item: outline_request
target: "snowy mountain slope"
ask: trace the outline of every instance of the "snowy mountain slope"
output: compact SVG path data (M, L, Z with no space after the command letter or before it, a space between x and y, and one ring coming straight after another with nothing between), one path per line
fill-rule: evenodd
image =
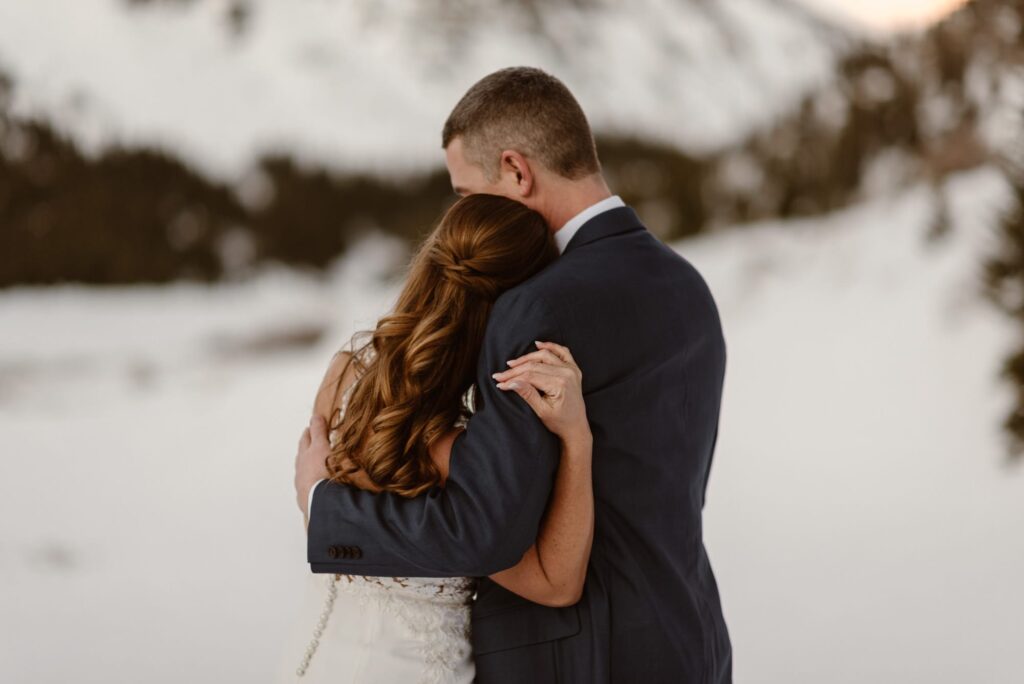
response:
M1024 107L1024 0L973 0L926 29L860 40L837 61L834 80L808 94L798 107L721 155L711 182L705 184L713 223L726 225L760 219L811 215L831 211L863 199L896 192L921 181L939 182L950 173L985 165L1020 144Z
M925 186L816 219L746 226L672 244L705 274L722 312L728 351L722 425L708 496L706 539L735 645L737 681L771 684L902 682L1010 684L1019 681L1019 624L1024 611L1024 547L1015 542L1024 523L1023 471L1004 469L999 422L1011 398L995 374L1014 337L1011 324L979 297L978 268L993 244L992 220L1008 199L1002 176L984 168L946 181L951 223L944 238L929 241L935 195ZM294 448L328 357L353 329L372 325L397 291L385 276L402 262L401 242L373 239L347 252L323 280L273 268L249 283L145 288L14 288L0 297L0 642L9 646L0 664L3 681L69 682L84 672L107 682L264 681L278 664L286 682L316 619L299 608L311 585L291 482ZM324 336L271 351L244 341L321 325Z
M552 70L575 91L598 131L635 134L699 153L727 146L792 105L801 93L831 77L834 62L845 34L796 4L766 0L644 0L629 3L605 2L506 3L495 0L472 2L289 2L281 0L166 2L127 2L119 0L0 0L0 72L7 71L14 81L12 112L48 120L92 151L117 142L158 146L183 156L211 175L237 177L259 154L280 149L333 168L389 171L437 165L441 123L466 87L491 70L512 64L530 64Z

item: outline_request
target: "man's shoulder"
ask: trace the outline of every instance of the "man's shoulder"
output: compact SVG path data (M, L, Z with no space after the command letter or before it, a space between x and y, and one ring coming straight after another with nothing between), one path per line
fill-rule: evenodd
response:
M666 281L672 281L676 290L691 293L708 290L707 284L695 265L671 246L645 230L594 241L563 254L542 270L501 294L494 307L505 316L552 315L597 296L604 299L611 288L623 293L664 287Z
M520 315L549 315L555 301L564 289L567 263L559 257L540 271L500 294L494 305L494 311L500 311L506 315L513 313Z
M500 293L495 301L490 314L490 320L500 319L515 322L525 319L542 318L548 316L550 307L549 296L544 289L532 284L528 280Z

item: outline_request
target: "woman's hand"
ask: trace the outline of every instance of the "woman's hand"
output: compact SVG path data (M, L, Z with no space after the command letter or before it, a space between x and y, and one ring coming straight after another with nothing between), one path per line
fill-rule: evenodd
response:
M564 442L576 438L585 440L592 439L582 394L582 371L575 362L568 348L551 342L535 341L538 350L508 361L509 369L492 375L499 389L515 391L528 403L549 430L559 436Z

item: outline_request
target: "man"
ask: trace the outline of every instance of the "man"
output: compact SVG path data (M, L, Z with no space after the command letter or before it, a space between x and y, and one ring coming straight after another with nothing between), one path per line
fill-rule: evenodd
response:
M607 189L585 114L562 82L537 68L514 67L493 72L471 87L450 114L441 136L453 187L459 195L482 192L513 197L541 213L553 231L562 255L542 272L498 297L491 314L477 370L476 390L483 403L453 444L447 485L414 499L359 490L321 479L328 447L321 423L297 457L296 485L299 505L309 516L307 557L313 572L395 576L480 576L472 614L472 639L478 681L484 683L731 682L732 650L714 577L703 545L701 515L717 432L725 362L725 347L717 309L704 280L688 262L648 232L634 211ZM551 340L569 347L583 371L583 390L592 431L596 529L582 600L565 608L541 607L505 590L485 576L516 564L535 540L559 459L558 440L532 415L524 428L519 398L496 388L492 374L506 369L506 361L534 350L534 340Z

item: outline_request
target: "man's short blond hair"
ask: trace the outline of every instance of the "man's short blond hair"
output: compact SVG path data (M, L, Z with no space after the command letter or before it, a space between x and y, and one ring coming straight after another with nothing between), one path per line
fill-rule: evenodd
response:
M442 147L446 148L456 136L461 138L467 160L481 167L490 182L495 181L499 176L501 151L510 149L537 160L550 170L564 177L574 179L599 172L600 166L592 133L581 107L567 87L558 79L540 69L531 67L508 67L489 74L474 84L457 103L444 124L442 135Z

